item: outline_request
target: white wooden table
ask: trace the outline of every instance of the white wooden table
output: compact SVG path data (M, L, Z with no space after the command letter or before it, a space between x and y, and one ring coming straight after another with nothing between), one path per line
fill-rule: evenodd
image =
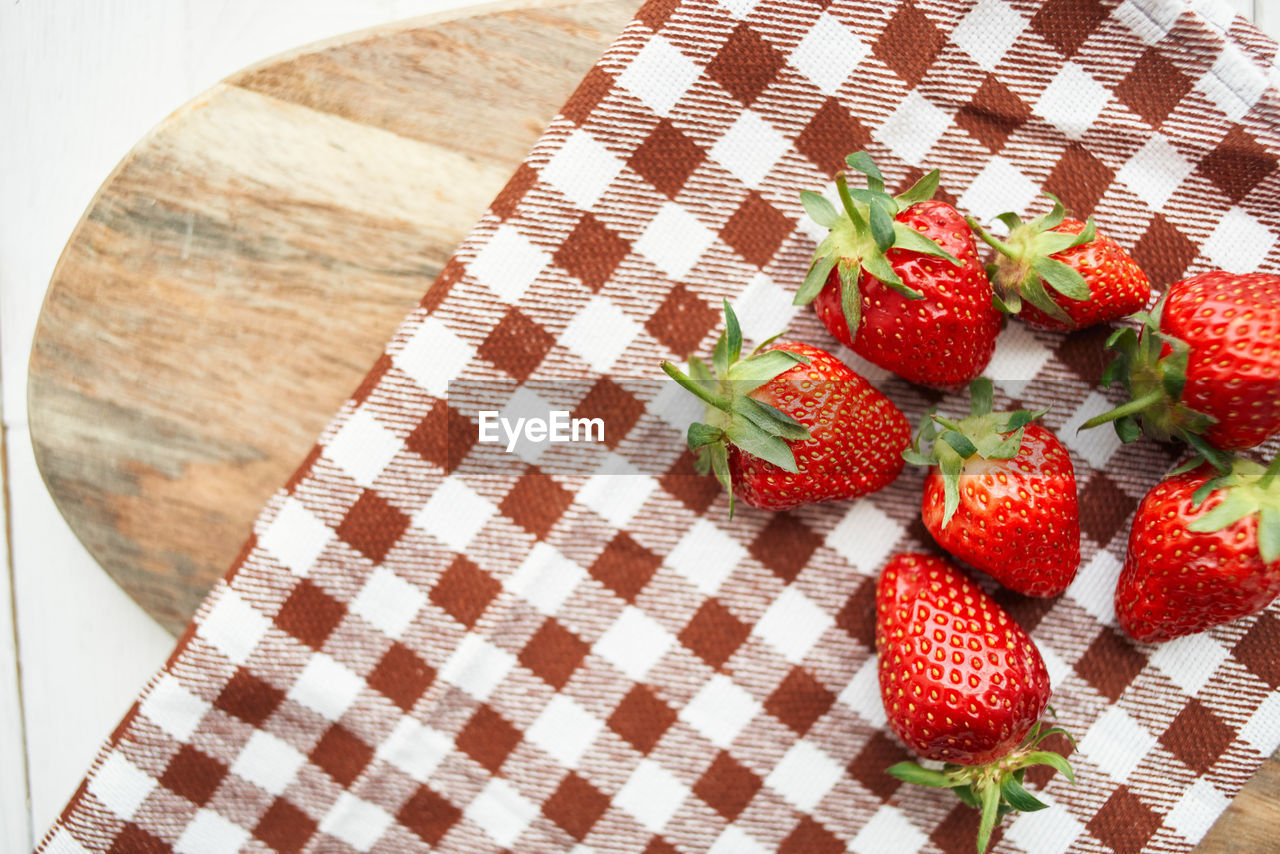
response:
M62 247L101 181L141 136L170 111L234 71L283 50L350 31L454 7L480 4L475 0L276 0L268 4L244 0L102 0L94 4L52 0L43 3L11 1L0 5L0 217L0 398L3 408L7 550L5 582L0 583L0 851L29 851L69 798L99 746L127 708L139 686L162 664L174 642L109 580L66 527L40 479L30 448L25 401L27 355L43 295ZM1274 0L1231 0L1228 5L1280 38L1280 4ZM1187 0L1195 5L1222 0Z

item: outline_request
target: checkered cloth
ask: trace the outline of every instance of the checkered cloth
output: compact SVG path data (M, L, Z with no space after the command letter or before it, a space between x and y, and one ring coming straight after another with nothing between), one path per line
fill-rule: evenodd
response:
M727 296L755 341L787 325L795 338L835 346L810 312L790 305L819 233L802 215L797 190L826 187L848 151L871 149L894 187L941 166L944 193L982 220L1007 209L1036 211L1047 189L1127 245L1158 285L1198 270L1280 268L1280 141L1273 43L1219 6L1156 0L831 0L651 0L591 71L287 485L269 502L233 571L208 597L170 660L117 729L42 847L43 851L574 851L685 852L972 851L976 816L947 793L901 786L883 770L907 754L885 727L873 650L873 589L877 571L891 553L929 545L918 519L919 471L870 498L773 514L741 508L732 522L714 480L692 476L681 432L689 411L657 376L658 361L709 349ZM1187 851L1280 740L1280 609L1163 646L1134 645L1117 631L1111 604L1131 511L1172 459L1150 442L1121 447L1109 430L1075 431L1110 402L1097 388L1102 333L1044 334L1008 324L989 370L1004 402L1053 407L1046 420L1070 446L1081 488L1083 569L1068 592L1054 601L999 595L1040 646L1052 679L1059 722L1079 735L1076 785L1032 771L1029 783L1053 808L1004 821L996 851ZM478 467L477 414L449 395L478 387L607 419L610 474L577 473L529 454ZM964 399L927 393L855 361L914 418L932 401L959 412Z

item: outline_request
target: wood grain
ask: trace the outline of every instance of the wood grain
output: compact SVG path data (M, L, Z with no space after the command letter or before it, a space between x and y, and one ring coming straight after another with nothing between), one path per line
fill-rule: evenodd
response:
M29 415L36 459L56 502L81 540L112 577L170 632L179 633L210 586L233 560L263 502L304 458L322 427L358 383L401 318L414 306L462 237L639 2L612 0L511 10L383 31L267 62L233 77L170 117L131 152L101 189L70 240L56 269L37 328L30 366ZM1268 762L1196 850L1203 854L1270 850L1280 818L1280 753Z

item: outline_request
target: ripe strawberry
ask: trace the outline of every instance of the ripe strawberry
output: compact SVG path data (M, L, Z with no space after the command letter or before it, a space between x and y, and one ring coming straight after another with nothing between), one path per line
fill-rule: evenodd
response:
M991 279L1005 311L1020 316L1027 324L1044 329L1064 331L1116 320L1144 309L1152 291L1147 277L1125 250L1110 237L1097 230L1092 217L1084 222L1066 217L1064 207L1056 197L1049 195L1054 203L1050 212L1025 223L1012 211L996 217L1010 229L1007 240L998 240L970 218L969 223L980 237L998 252Z
M993 391L991 381L981 377L971 384L971 415L957 422L929 413L912 448L903 455L911 463L930 466L922 501L922 519L929 532L946 551L987 573L1012 590L1031 596L1056 596L1070 586L1080 562L1080 527L1074 471L1068 452L1053 433L1032 421L1044 414L1028 412L993 413ZM931 444L925 453L920 450L921 440Z
M1234 274L1215 270L1172 284L1151 314L1136 315L1142 324L1140 332L1124 327L1111 336L1107 346L1119 353L1103 375L1104 385L1119 379L1131 396L1131 401L1085 423L1087 428L1112 420L1121 439L1130 442L1143 433L1158 441L1181 438L1221 468L1225 463L1214 449L1232 451L1255 447L1280 432L1280 276L1265 274Z
M1141 502L1133 520L1126 560L1115 593L1115 610L1120 625L1137 641L1157 642L1193 633L1263 610L1280 592L1280 460L1278 456L1267 471L1252 461L1234 459L1228 474L1222 475L1207 463L1167 478L1150 490Z
M1050 700L1051 688L1045 664L1033 641L985 591L948 561L924 554L902 554L891 559L882 572L876 592L876 643L880 689L889 724L903 742L922 757L947 763L940 772L905 761L887 770L907 782L954 790L963 801L982 810L977 851L984 851L995 821L1009 810L1036 810L1046 806L1021 787L1025 767L1048 763L1074 781L1071 767L1061 755L1037 749L1041 740L1061 729L1041 729L1040 718Z
M813 303L820 319L834 337L866 359L913 382L938 387L956 387L978 376L991 358L1002 322L970 231L962 216L948 204L931 200L940 179L935 169L900 196L888 195L879 169L864 151L848 157L848 167L866 174L868 189L850 189L843 172L835 176L843 214L818 193L803 191L800 198L812 219L831 230L816 249L809 271L794 300L797 305Z
M801 342L764 344L745 359L740 359L742 338L736 315L725 301L726 329L716 344L713 356L714 373L701 359L690 357L688 377L667 361L662 370L707 404L706 423L693 423L688 430L688 445L699 457L701 472L712 471L730 494L730 514L734 493L755 508L777 510L812 502L852 498L881 489L895 479L903 465L901 454L910 441L910 424L890 400L829 353Z

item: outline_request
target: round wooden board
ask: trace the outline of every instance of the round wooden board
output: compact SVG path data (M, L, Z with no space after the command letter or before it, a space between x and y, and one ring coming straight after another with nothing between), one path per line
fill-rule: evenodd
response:
M58 507L95 559L143 608L174 634L180 632L211 585L231 565L261 506L306 456L319 432L358 384L401 319L415 306L449 256L579 81L639 6L639 0L603 0L562 5L524 4L446 19L421 20L294 52L237 74L171 116L135 147L101 188L68 243L54 274L36 332L30 366L29 419L37 463ZM1200 844L1202 854L1269 850L1280 821L1280 759L1273 756Z

